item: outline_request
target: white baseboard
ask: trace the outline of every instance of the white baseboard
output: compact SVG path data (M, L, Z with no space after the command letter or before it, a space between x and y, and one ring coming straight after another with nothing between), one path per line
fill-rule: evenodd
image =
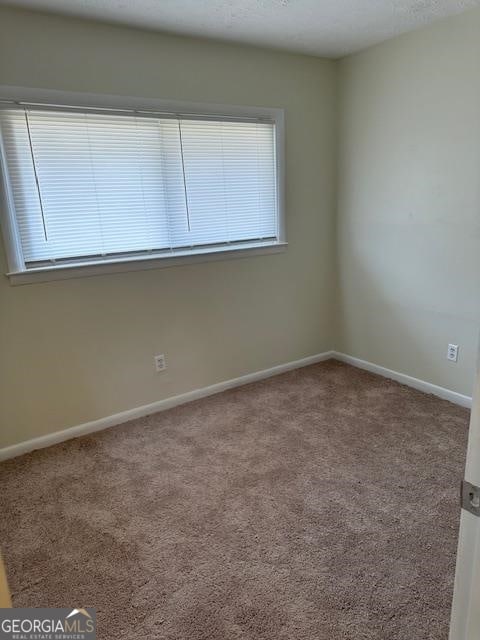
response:
M335 359L393 380L419 390L442 398L464 407L470 408L472 404L472 398L450 390L386 368L349 355L334 351L326 352L276 366L188 392L108 416L0 449L0 461L10 459L37 449L44 448L67 440L99 431L134 419L165 410L230 389L277 375L292 370L331 359Z
M330 359L335 356L332 350L245 375L148 404L52 433L0 449L0 461L9 459L39 449L47 447L74 438L127 422L127 421L162 411L230 389L268 378L292 370Z
M426 393L431 394L467 408L471 408L472 404L472 398L442 387L427 382L413 377L372 363L340 352L333 352L333 358L340 361L371 372L393 380Z

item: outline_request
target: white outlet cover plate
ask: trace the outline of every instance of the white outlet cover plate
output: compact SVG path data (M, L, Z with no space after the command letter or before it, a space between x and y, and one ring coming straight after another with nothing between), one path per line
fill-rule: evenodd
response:
M448 346L447 355L447 359L454 362L457 362L458 358L458 352L459 348L458 345L453 344L449 344Z

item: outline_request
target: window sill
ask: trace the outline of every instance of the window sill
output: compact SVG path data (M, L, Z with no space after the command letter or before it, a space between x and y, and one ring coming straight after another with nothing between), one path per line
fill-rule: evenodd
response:
M32 268L25 271L7 273L11 285L20 285L51 281L144 270L148 270L213 261L222 261L228 259L235 259L284 252L288 245L285 241L265 244L254 243L240 247L212 249L203 249L170 255L128 258L123 258L110 261L98 261Z

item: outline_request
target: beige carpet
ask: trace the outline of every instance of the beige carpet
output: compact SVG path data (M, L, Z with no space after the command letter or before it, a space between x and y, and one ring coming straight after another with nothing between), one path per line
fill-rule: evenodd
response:
M96 606L100 640L284 640L447 640L459 514L458 489L463 472L468 416L465 409L334 361L286 374L9 461L1 465L1 539L16 606Z

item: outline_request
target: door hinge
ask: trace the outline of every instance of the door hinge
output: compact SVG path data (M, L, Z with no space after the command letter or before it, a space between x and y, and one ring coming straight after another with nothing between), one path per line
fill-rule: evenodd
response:
M461 504L462 508L476 516L480 517L480 487L474 485L470 483L463 479L461 487Z

